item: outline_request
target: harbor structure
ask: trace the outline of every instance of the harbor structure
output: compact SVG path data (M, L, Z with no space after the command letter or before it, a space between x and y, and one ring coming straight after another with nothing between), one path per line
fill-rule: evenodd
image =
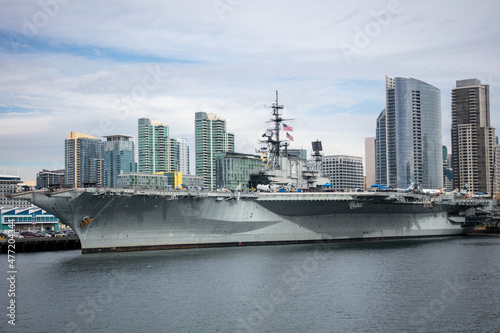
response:
M6 233L11 230L16 231L22 231L27 230L32 231L59 230L59 219L46 211L29 203L29 207L22 207L0 208L0 232Z
M197 112L195 116L195 173L204 179L204 187L212 190L216 188L216 158L217 154L229 152L234 152L234 134L226 132L226 120L213 113Z
M417 79L398 77L394 78L386 77L386 107L377 120L386 124L378 124L381 130L385 125L385 139L382 135L377 137L378 144L386 150L386 163L382 167L382 161L377 165L381 167L379 174L380 179L384 181L383 169L386 168L387 185L396 188L406 188L412 184L417 184L425 188L442 188L443 184L442 155L441 112L440 89Z
M453 187L460 188L467 184L471 192L491 193L493 189L494 167L495 129L490 126L490 114L489 85L483 84L478 79L456 80L456 86L452 91L452 126L451 130L452 150Z
M96 137L86 134L75 132L69 132L65 141L65 184L70 187L83 187L91 184L97 186L102 186L103 156L102 142Z
M117 176L123 173L137 172L137 165L135 161L135 145L133 140L133 136L123 135L109 135L103 137L107 140L104 143L104 187L117 187Z

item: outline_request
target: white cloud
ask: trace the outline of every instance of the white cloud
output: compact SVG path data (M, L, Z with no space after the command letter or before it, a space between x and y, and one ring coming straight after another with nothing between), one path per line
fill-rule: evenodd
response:
M228 120L228 131L235 133L237 150L251 153L257 144L270 112L262 106L273 102L275 89L280 91L280 100L285 106L285 117L294 118L294 146L308 148L311 140L322 139L326 154L364 155L364 137L375 135L375 119L384 106L384 76L415 77L441 89L443 118L443 143L449 145L449 115L451 90L458 79L476 77L491 85L491 126L500 127L500 116L495 111L500 103L500 71L497 65L499 26L496 15L500 4L489 0L481 6L489 9L478 12L476 4L464 1L414 1L404 0L354 1L338 4L327 1L221 1L231 7L222 13L214 7L217 1L206 0L188 1L61 1L51 15L36 1L12 1L3 1L0 16L0 143L1 169L27 165L22 177L33 180L37 171L63 161L62 149L67 132L74 131L108 134L122 133L137 136L137 118L144 117L159 119L169 125L172 137L188 137L193 148L194 113L200 111L217 113ZM340 47L343 42L356 46L356 36L361 32L370 32L369 41L347 60ZM390 8L398 8L383 22L379 15L390 12ZM30 30L30 23L35 25L36 33Z

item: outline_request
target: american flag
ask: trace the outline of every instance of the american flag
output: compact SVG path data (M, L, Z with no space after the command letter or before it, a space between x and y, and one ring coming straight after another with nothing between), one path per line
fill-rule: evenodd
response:
M286 133L286 137L292 141L294 141L294 140L293 136L288 133Z
M293 131L293 128L292 127L287 125L283 123L283 131Z

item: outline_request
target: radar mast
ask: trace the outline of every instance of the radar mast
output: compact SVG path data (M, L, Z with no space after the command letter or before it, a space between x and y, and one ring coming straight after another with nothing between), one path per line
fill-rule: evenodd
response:
M267 143L269 151L268 158L268 165L271 170L276 170L280 169L280 165L281 147L284 146L284 147L288 146L288 143L280 140L280 132L282 125L283 121L290 120L292 119L283 119L280 110L284 109L284 106L279 104L278 97L278 91L276 91L276 101L272 104L271 108L273 109L272 114L273 118L266 123L274 123L274 128L267 130L263 137L267 138L261 142Z

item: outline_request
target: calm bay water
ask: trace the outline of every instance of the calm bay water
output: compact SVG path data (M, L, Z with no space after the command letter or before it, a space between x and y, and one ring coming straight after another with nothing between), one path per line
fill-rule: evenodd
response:
M2 317L0 331L11 332L500 332L500 237L461 237L452 238L308 245L250 247L94 254L83 255L77 251L16 254L16 326L8 325L8 282L4 277L0 282ZM7 256L0 254L4 275L8 277Z

